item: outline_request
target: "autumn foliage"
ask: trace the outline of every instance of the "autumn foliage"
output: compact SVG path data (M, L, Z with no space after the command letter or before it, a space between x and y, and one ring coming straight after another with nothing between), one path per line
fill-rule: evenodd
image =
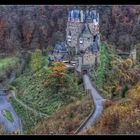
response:
M49 118L44 120L43 121L38 123L38 124L33 131L32 134L40 134L38 135L45 134L74 134L74 133L80 125L90 113L92 106L92 101L89 96L87 96L82 99L83 100L78 100L65 106L61 108Z
M52 73L49 77L49 78L53 77L57 78L56 77L61 79L62 78L63 78L66 72L66 67L64 63L62 62L55 62L52 67L52 69L51 67Z
M42 55L41 50L37 49L36 48L35 53L34 51L31 57L31 68L33 72L35 72L41 68L42 64Z
M110 107L109 105L107 109L105 109L101 118L92 128L85 132L85 134L139 134L140 132L140 120L139 122L140 113L139 108L140 110L140 83L139 83L127 92L129 93L127 94L126 99L123 99L115 103L115 101Z
M50 66L50 70L51 72L48 76L46 81L45 79L44 86L47 87L50 85L54 84L54 80L55 81L55 85L58 86L64 86L64 81L66 73L67 72L65 64L62 62L54 62L52 66L51 68Z
M114 52L111 52L111 48L109 51L110 51L109 56L110 54L109 61L110 59L109 65L111 66L107 67L107 69L105 75L106 79L104 80L106 81L101 89L104 94L106 94L106 97L109 98L116 97L121 96L119 97L123 97L126 95L122 96L123 91L126 85L129 88L127 89L131 88L131 86L136 84L139 80L140 76L140 70L138 65L134 65L132 59L130 58L125 59L121 59L121 58L117 56L116 57Z

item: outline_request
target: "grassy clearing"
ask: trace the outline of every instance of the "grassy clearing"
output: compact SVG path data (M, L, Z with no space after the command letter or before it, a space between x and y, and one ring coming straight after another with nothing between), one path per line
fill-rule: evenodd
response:
M43 81L46 80L47 75L46 70L47 72L46 67L44 67L37 72L32 74L30 71L27 71L15 80L12 84L12 86L16 89L17 93L17 98L20 100L29 107L39 112L46 114L49 116L53 115L58 109L69 104L70 103L77 101L75 100L79 100L83 97L84 93L82 91L83 89L78 88L78 92L73 86L69 86L66 90L60 90L60 92L59 93L55 93L53 87L44 87ZM11 101L15 110L21 119L23 124L24 133L26 134L30 134L31 129L33 129L36 125L38 123L44 119L45 118L40 115L34 114L35 113L31 111L26 108L20 104L13 98L11 98ZM71 77L72 80L74 76L71 72L71 74L67 74ZM68 92L66 95L66 91L69 91L69 95Z
M7 119L8 120L12 123L14 120L11 113L7 110L3 110L3 114Z
M26 109L20 104L17 102L16 102L14 98L10 98L10 100L14 108L17 113L17 114L21 119L24 131L24 134L30 134L30 129L35 126L37 122L38 122L43 118L40 116L38 116L32 112Z
M18 61L18 58L16 57L10 57L6 58L0 58L0 77L1 77L7 73L5 72L7 72L14 68L16 65Z
M14 86L15 84L18 92L17 97L23 102L27 105L36 110L49 115L56 110L59 105L60 107L61 101L59 95L53 94L48 88L48 90L44 88L42 82L41 84L41 80L36 78L36 76L31 76L23 75L18 78L17 79L13 84Z
M30 75L30 73L24 73L26 74L22 75L18 78L16 80L13 84L14 85L16 89L18 94L17 95L18 99L19 99L25 104L35 110L41 112L45 114L50 115L61 105L61 103L58 96L57 95L53 95L50 91L45 90L41 82L41 79L37 79L36 75ZM36 125L42 118L43 120L42 116L35 114L27 109L17 102L12 98L11 97L11 101L13 105L15 110L21 119L23 124L24 132L25 133L29 134L30 129Z

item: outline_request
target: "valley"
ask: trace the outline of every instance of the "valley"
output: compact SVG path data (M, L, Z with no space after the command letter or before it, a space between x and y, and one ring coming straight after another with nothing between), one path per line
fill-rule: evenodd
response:
M140 63L139 26L140 6L124 6L113 5L108 6L104 5L86 6L53 6L49 5L19 6L0 6L0 94L0 134L9 135L71 135L122 134L139 134L140 130L139 115L139 107L140 100L139 96L140 88Z

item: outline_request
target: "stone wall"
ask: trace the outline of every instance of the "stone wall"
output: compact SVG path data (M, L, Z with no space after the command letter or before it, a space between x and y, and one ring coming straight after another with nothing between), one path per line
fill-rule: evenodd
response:
M92 52L88 52L84 54L83 57L83 65L90 65L90 67L91 67L100 63L100 60L99 53L95 54L90 53Z
M95 64L95 58L96 56L94 54L90 53L85 53L83 56L83 65L88 65L93 66L91 65Z
M68 22L67 25L66 32L66 36L67 44L71 47L78 47L78 45L79 37L83 28L83 24L81 23L76 23L72 22L74 23ZM70 31L71 35L71 42L68 41L68 37Z
M81 45L79 41L79 50L85 50L92 45L93 41L93 39L92 35L88 35L84 36L83 38L80 38L84 41L83 42Z

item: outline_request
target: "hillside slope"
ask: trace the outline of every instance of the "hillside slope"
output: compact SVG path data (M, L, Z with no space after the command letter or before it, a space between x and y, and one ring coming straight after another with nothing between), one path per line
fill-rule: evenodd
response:
M140 115L140 93L139 95L140 89L140 83L138 83L138 84L128 91L125 99L122 99L116 102L111 102L109 106L106 106L106 108L99 122L96 123L94 127L88 130L87 131L85 134L123 134L139 134L140 132L140 123L139 119Z

